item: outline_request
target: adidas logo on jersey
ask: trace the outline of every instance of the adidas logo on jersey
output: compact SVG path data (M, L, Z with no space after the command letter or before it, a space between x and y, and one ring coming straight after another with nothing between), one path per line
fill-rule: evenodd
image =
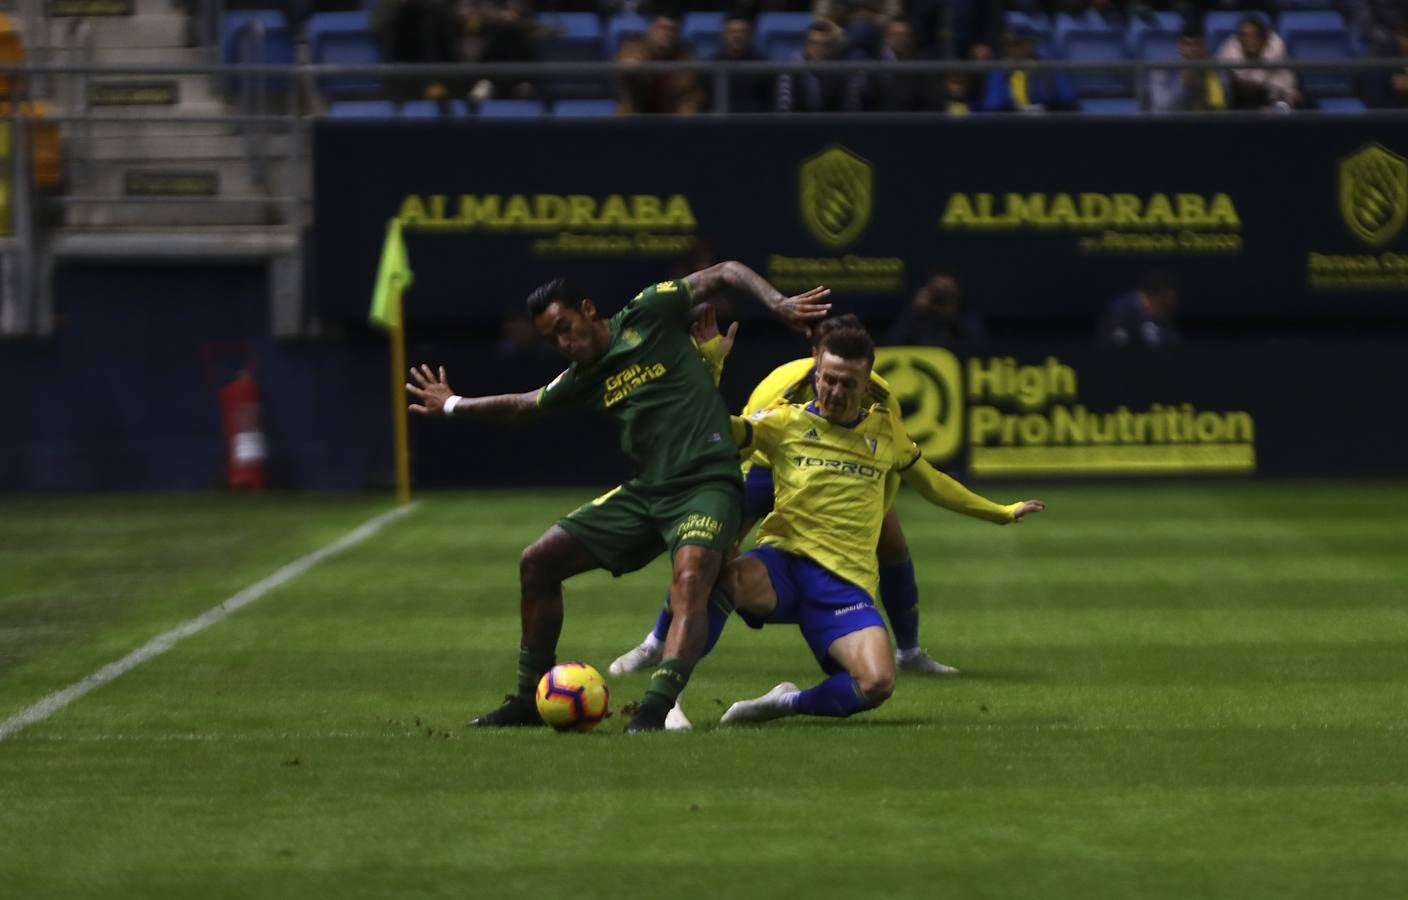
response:
M815 441L819 440L819 436L816 430L814 428L809 430L803 435L803 439Z

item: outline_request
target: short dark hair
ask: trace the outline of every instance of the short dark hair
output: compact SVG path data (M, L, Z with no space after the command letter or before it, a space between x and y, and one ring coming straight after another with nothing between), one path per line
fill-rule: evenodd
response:
M1269 29L1267 24L1261 17L1254 15L1245 15L1239 21L1237 26L1239 29L1244 25L1252 25L1256 28L1263 38L1269 37Z
M1180 38L1201 40L1205 39L1205 31L1202 23L1191 19L1185 22L1180 32Z
M556 278L535 289L528 297L526 303L529 317L535 319L554 303L560 303L565 307L576 309L580 307L582 300L586 298L579 289L564 278Z
M824 320L815 330L813 336L814 347L823 352L827 352L847 360L865 360L873 365L875 354L874 341L858 318L853 313Z
M1177 293L1176 283L1172 275L1167 270L1157 269L1148 272L1142 281L1141 290L1146 296L1164 296Z

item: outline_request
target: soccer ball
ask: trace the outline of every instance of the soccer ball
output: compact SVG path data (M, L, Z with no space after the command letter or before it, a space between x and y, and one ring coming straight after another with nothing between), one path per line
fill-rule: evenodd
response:
M597 725L606 715L608 708L608 689L600 673L593 667L581 662L564 662L556 665L541 677L536 692L536 706L544 722L559 731L588 731Z

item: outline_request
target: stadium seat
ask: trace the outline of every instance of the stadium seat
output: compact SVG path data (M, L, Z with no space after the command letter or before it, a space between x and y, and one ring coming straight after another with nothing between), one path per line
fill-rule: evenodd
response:
M345 119L386 119L395 118L397 114L395 106L391 101L383 100L350 100L331 103L328 114L330 118Z
M312 62L320 64L358 66L375 65L381 62L379 46L370 31L329 31L320 34L317 44L312 47ZM318 90L326 96L350 96L375 94L382 87L377 79L365 76L319 79Z
M601 61L605 56L603 32L599 19L593 13L542 13L537 16L538 23L552 31L540 44L540 59L545 62L574 62Z
M1275 4L1276 8L1282 11L1293 10L1330 9L1334 7L1334 0L1276 0Z
M415 119L438 118L444 117L449 118L467 117L470 109L464 100L456 99L451 99L446 101L426 100L409 101L402 105L400 112L402 117Z
M721 37L726 16L721 12L691 12L684 15L681 32L682 38L693 47L697 58L708 58L716 52L721 43ZM709 52L705 53L705 47Z
M1216 10L1208 12L1204 19L1204 28L1209 55L1214 55L1227 38L1234 33L1239 22L1249 15L1262 21L1269 30L1273 27L1271 20L1263 11L1249 11Z
M1343 17L1339 12L1331 10L1318 10L1314 11L1295 11L1285 12L1280 15L1277 24L1277 30L1283 39L1289 40L1290 35L1299 32L1311 32L1342 31L1347 27Z
M1348 114L1366 112L1367 108L1363 101L1356 97L1327 97L1319 99L1316 105L1319 110L1330 113L1343 114Z
M1081 110L1086 113L1102 115L1131 115L1140 112L1138 102L1134 97L1112 97L1110 98L1094 98L1081 101Z
M1182 19L1177 13L1165 12L1149 12L1141 16L1131 17L1126 31L1129 54L1133 58L1142 58L1142 36L1149 31L1180 33L1182 26Z
M1344 30L1329 31L1295 31L1286 39L1289 57L1300 60L1343 60L1355 58L1358 54L1350 35ZM1303 93L1310 97L1347 96L1354 93L1352 74L1345 72L1300 70L1297 75Z
M221 61L229 66L242 63L278 65L291 65L294 61L294 46L292 34L284 14L277 10L231 10L225 12L221 20L220 41ZM289 87L289 78L259 78L255 77L256 87L271 93L285 93ZM251 30L256 27L263 27L263 52L258 59ZM246 83L239 77L227 79L226 87L229 92L238 93Z
M805 34L795 34L775 33L770 39L765 57L769 60L783 62L791 61L802 53L805 42Z
M1100 30L1070 29L1061 36L1060 51L1064 57L1074 61L1121 61L1127 59L1127 52L1125 34L1121 31L1109 29ZM1125 96L1133 92L1129 73L1103 72L1073 72L1070 76L1080 98Z
M619 14L611 18L608 22L606 32L606 44L605 49L608 58L614 58L623 40L643 34L648 26L648 20L643 16L636 14Z
M614 100L605 100L580 99L576 100L560 100L555 103L552 109L552 115L562 118L591 118L608 117L615 114L617 105Z
M755 28L755 45L761 55L772 60L785 59L789 56L779 56L780 50L773 49L775 44L782 43L796 50L800 50L813 17L810 13L778 12L766 12L758 16Z
M1146 29L1138 33L1132 48L1133 56L1140 59L1157 61L1172 60L1180 58L1178 47L1181 32L1157 29Z
M494 100L484 100L478 105L477 114L482 118L507 118L538 117L546 115L546 109L542 102L534 100L516 100L510 99Z
M1009 11L1006 15L1006 28L1009 33L1017 29L1024 29L1037 36L1038 58L1050 58L1053 40L1052 24L1048 17L1040 13L1030 13L1015 11Z

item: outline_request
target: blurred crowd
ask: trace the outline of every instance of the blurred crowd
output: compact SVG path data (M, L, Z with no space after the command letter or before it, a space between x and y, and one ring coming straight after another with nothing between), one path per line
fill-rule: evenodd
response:
M531 0L377 0L371 19L384 60L396 62L535 62L556 31L538 18L541 12L641 13L648 18L644 33L626 36L614 49L614 59L624 64L705 59L727 62L762 61L753 28L760 12L809 12L812 21L791 59L806 66L798 75L730 77L728 108L736 112L786 112L927 111L960 114L983 111L1076 109L1080 99L1070 77L1062 73L1039 73L1024 66L1051 53L1049 36L1021 23L1022 16L1072 16L1122 29L1160 12L1175 12L1182 18L1177 50L1181 58L1276 62L1287 58L1287 45L1272 27L1277 0L1232 3L1209 0L820 0L752 0L729 9L718 45L701 57L681 34L681 19L692 5L638 6L636 0L544 0L536 8ZM1144 91L1154 111L1289 108L1306 102L1292 70L1229 68L1224 70L1153 70ZM1372 107L1408 107L1408 4L1400 0L1322 0L1341 14L1363 56L1405 58L1405 68L1362 76L1356 93ZM713 109L712 80L687 73L624 76L614 89L619 112L689 114ZM532 78L453 83L438 80L408 85L396 99L466 96L471 100L538 97L543 90ZM905 74L903 63L913 60L1009 60L1013 69L975 78L965 73ZM1218 46L1209 46L1201 23L1208 12L1229 10L1249 13ZM895 64L895 72L863 74L827 71L829 62L864 59Z

